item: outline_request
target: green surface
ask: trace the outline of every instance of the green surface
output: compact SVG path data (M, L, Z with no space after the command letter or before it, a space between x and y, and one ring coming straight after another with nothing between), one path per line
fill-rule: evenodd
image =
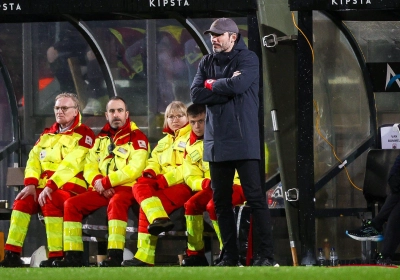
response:
M336 268L322 267L295 267L284 266L276 268L274 267L198 267L194 268L174 267L155 267L123 268L99 268L95 267L71 268L0 268L0 280L17 279L31 280L35 279L48 280L54 279L61 280L65 279L72 280L81 280L115 279L122 280L126 279L133 280L162 280L169 279L196 280L213 279L217 280L234 279L250 279L254 280L263 279L313 279L330 280L349 279L347 280L361 279L365 280L370 279L384 280L389 279L399 279L400 275L400 269L372 266L335 267Z

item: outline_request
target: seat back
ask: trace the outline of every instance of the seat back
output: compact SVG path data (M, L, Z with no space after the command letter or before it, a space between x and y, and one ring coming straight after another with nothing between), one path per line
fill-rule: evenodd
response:
M23 187L24 185L24 175L25 167L9 167L7 171L6 186L9 187Z

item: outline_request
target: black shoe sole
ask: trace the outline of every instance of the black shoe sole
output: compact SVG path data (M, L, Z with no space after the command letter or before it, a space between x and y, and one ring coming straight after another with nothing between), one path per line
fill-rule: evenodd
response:
M150 224L148 227L148 231L151 235L156 236L158 236L160 233L165 232L171 231L174 227L174 224L170 221L169 221L165 223Z

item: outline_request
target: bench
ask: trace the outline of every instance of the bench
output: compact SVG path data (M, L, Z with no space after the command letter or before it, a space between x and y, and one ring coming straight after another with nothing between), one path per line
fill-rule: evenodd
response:
M87 265L89 265L89 244L92 242L97 242L97 255L105 255L107 252L108 224L107 213L107 207L101 207L83 219L82 224L82 232L84 244L84 259ZM186 221L184 215L184 208L182 207L171 213L170 217L175 226L173 230L165 234L160 234L159 239L173 242L180 241L181 247L177 246L157 246L161 250L165 247L169 254L174 254L177 259L178 254L182 254L183 250L186 245ZM129 209L128 216L128 223L126 233L126 244L131 243L132 247L136 248L139 206L135 204ZM7 178L6 183L7 187L11 187L22 188L24 185L23 181L25 167L9 167L7 173ZM204 215L204 236L207 243L207 248L210 248L211 256L213 256L214 252L213 240L216 239L215 233L210 219L206 212ZM0 218L6 220L10 219L12 209L0 209ZM39 220L44 220L39 213Z
M106 255L107 253L108 224L107 213L107 207L101 207L83 219L82 224L82 232L84 244L84 260L89 260L89 242L97 242L97 255ZM168 215L174 224L173 230L159 235L159 239L156 250L156 263L158 254L167 254L177 259L179 254L182 254L186 246L187 237L186 232L186 221L184 215L184 208L182 207ZM135 253L136 245L138 237L138 221L139 205L135 203L128 211L128 219L126 233L126 243L125 247L132 247L132 252ZM219 242L216 250L215 248L214 250L213 241L216 237L211 221L207 213L204 213L204 233L206 250L208 247L212 258L214 251L218 252L219 248ZM162 245L159 244L166 242L170 244ZM212 259L208 261L212 263Z

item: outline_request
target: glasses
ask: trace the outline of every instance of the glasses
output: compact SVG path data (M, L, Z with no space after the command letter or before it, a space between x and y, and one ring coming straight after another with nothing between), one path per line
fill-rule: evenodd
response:
M58 107L60 106L55 106L54 109L55 113L56 112L61 109L64 114L68 109L73 108L77 108L77 106L66 106Z
M173 116L175 115L171 115L166 118L169 118L167 119L171 121L175 120L180 119L186 115L179 115Z

